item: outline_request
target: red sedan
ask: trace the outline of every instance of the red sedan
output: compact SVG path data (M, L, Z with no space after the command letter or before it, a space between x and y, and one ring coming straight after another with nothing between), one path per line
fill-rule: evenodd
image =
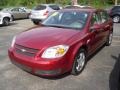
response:
M83 9L78 8L74 9L65 9L55 12L49 16L46 20L42 22L40 27L33 28L18 35L14 37L11 46L8 51L11 62L24 70L37 75L48 76L54 76L62 74L66 72L70 72L74 75L78 75L84 68L86 64L87 60L88 57L104 44L109 45L110 45L112 41L113 31L113 25L112 21L106 11L102 10L90 9Z

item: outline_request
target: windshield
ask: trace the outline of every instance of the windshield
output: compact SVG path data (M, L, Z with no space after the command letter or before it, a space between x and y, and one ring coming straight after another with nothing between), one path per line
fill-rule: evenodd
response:
M75 11L70 12L72 11L66 11L64 12L55 12L48 17L42 24L46 26L56 27L67 28L80 29L84 28L85 25L87 20L88 16L89 13L87 12L83 12L79 11L81 12Z

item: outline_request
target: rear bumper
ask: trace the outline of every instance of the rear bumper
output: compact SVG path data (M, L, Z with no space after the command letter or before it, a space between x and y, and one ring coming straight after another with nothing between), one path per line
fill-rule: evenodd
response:
M29 19L30 18L32 20L43 20L47 18L47 16L36 16L30 15Z
M41 22L43 20L41 19L31 19L31 21L36 22Z
M46 76L56 76L64 73L68 71L67 64L69 62L65 62L68 61L64 59L66 58L62 58L55 60L45 60L47 61L43 60L45 61L41 60L37 61L34 59L28 60L31 58L24 57L24 56L22 57L15 54L9 49L8 52L11 62L22 69L26 71L37 75Z

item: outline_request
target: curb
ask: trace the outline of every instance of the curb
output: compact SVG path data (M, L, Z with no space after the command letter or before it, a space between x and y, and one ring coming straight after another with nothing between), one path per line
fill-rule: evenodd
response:
M112 45L113 46L120 46L120 36L113 36Z
M113 40L118 41L120 41L120 36L113 36Z

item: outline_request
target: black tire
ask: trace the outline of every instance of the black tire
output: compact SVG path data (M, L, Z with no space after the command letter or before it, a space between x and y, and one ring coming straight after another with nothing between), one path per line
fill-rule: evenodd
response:
M5 26L9 25L10 19L8 18L4 18L3 21L3 25L5 25Z
M107 38L106 45L106 46L110 46L112 42L113 32L110 32Z
M120 15L114 15L112 18L114 23L119 23L120 21Z
M39 25L39 21L34 21L32 22L36 25Z
M13 14L12 17L12 21L14 21L15 20Z
M75 57L72 69L71 74L74 75L78 75L82 72L85 67L86 63L87 59L86 61L86 55L87 57L85 49L80 49ZM82 64L79 70L78 62L79 60L81 61L83 59L80 60L80 56L81 55L83 54L85 56L81 56L82 59L83 57L84 59L84 61L83 62L79 62L80 63Z
M119 75L118 86L118 90L120 90L120 73L119 71Z

